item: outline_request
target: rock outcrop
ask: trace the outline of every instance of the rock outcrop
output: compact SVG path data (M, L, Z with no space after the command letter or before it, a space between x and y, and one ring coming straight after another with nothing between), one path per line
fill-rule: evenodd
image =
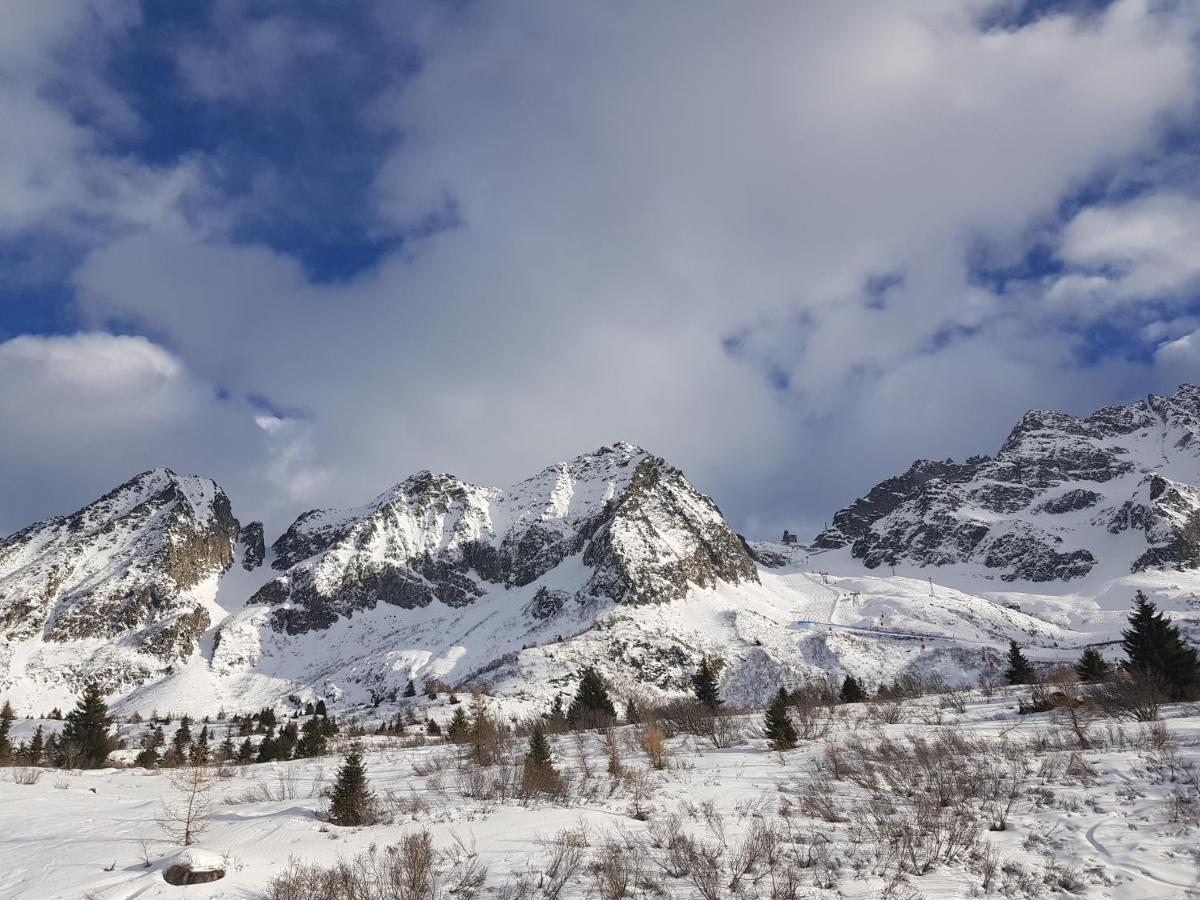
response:
M38 637L47 642L124 638L144 653L162 660L187 658L195 649L196 638L210 626L209 615L197 598L197 588L230 568L240 528L224 492L213 481L160 468L142 473L72 515L43 521L0 541L0 631L10 642Z
M1083 419L1053 411L1031 411L1022 418L994 457L976 456L963 462L918 460L905 473L876 485L867 495L835 514L833 525L814 540L816 549L846 548L870 568L903 562L931 566L979 564L1007 581L1066 581L1086 575L1100 562L1104 535L1140 531L1145 544L1121 564L1135 571L1151 567L1195 568L1200 560L1200 388L1186 384L1170 397L1153 396L1129 406L1109 406Z
M271 621L279 631L298 633L326 627L341 618L382 603L411 610L437 603L452 607L471 605L495 587L529 586L569 561L582 573L573 589L540 592L530 614L543 619L566 602L601 598L624 604L658 603L685 596L690 587L758 580L754 563L711 499L697 492L676 468L630 444L616 444L551 467L508 490L470 484L451 476L420 472L358 510L305 512L273 545L274 567L282 573L256 593L250 602L277 606Z

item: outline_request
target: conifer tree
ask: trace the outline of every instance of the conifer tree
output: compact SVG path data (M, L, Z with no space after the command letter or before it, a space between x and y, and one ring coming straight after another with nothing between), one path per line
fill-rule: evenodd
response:
M134 764L145 769L156 769L160 763L159 755L155 747L150 744L145 744L134 758Z
M426 734L429 736L441 736L442 732L441 728L435 720L431 718L426 722Z
M840 699L842 703L856 703L863 702L866 698L866 693L859 681L853 675L848 674L843 682L840 693Z
M68 758L73 758L81 768L96 768L103 766L111 750L111 739L109 733L112 721L98 684L91 682L86 685L74 710L67 715L62 734L62 747Z
M615 709L608 693L604 680L594 668L589 667L584 670L574 698L567 713L567 720L572 728L595 728L610 724L616 717Z
M413 680L409 679L402 695L403 697L410 698L416 696L416 688Z
M205 765L208 763L210 754L209 743L209 733L207 725L203 725L201 730L196 740L189 749L189 760L192 765Z
M641 714L634 698L630 698L626 704L626 722L629 724L638 724L641 720Z
M327 708L324 699L319 699L316 704L315 709L315 715L323 717L327 716Z
M30 765L40 765L44 751L44 733L43 726L39 724L37 727L28 747L27 756Z
M299 730L295 721L290 721L280 731L276 743L276 759L285 761L291 759L299 738Z
M559 793L562 789L563 783L561 777L553 764L548 740L542 722L534 723L530 736L528 748L524 761L522 784L527 792Z
M348 755L343 765L339 770L330 797L330 822L340 826L355 826L371 824L375 821L375 797L370 789L360 750L356 746Z
M469 736L470 730L470 723L464 710L460 707L456 708L446 731L447 738L453 743L464 743Z
M13 749L11 741L11 727L16 715L10 703L6 700L0 711L0 761L9 759L12 755Z
M782 686L765 713L765 733L769 741L771 749L781 751L793 749L797 743L797 733L790 719L788 708L788 696L786 691Z
M59 765L61 757L61 742L59 736L52 732L46 736L44 755L48 764L55 765Z
M231 728L227 728L223 739L217 750L217 758L220 763L228 763L234 760L236 756L236 750L233 744L232 733Z
M296 757L312 757L324 755L326 751L327 740L323 728L321 720L315 718L307 720L301 730L301 735L296 747Z
M1032 683L1035 677L1033 668L1022 652L1016 641L1011 640L1008 659L1008 667L1005 673L1006 682L1010 685L1023 685Z
M1106 681L1111 676L1111 668L1100 653L1094 648L1089 647L1084 650L1075 666L1075 670L1080 681L1087 683L1098 683Z
M717 677L717 670L708 657L704 656L701 660L700 664L692 679L693 691L695 699L710 712L716 713L722 702L720 698Z
M273 761L277 759L278 752L277 743L272 731L268 731L263 737L258 746L256 761L260 763Z
M1130 628L1122 632L1122 646L1127 655L1129 668L1162 682L1171 701L1191 700L1200 695L1200 662L1196 649L1185 642L1179 629L1139 590L1135 597L1135 606L1128 619Z
M255 749L251 738L246 737L239 747L237 755L238 762L244 764L248 764L254 761L255 755Z
M190 718L185 714L180 720L179 725L173 737L172 744L176 761L177 766L189 758L192 742L192 736L190 728Z

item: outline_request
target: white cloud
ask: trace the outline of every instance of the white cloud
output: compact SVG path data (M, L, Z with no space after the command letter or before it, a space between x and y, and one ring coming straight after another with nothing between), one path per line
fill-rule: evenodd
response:
M914 456L993 450L1024 407L1060 404L1079 411L1141 392L1146 378L1117 363L1080 374L1062 337L1046 329L1039 293L999 297L969 282L964 250L978 237L1015 242L1088 177L1154 151L1163 119L1191 111L1196 66L1189 16L1126 0L1085 21L1057 15L1014 30L980 31L978 13L992 4L924 0L915 3L593 6L558 4L477 5L422 20L422 66L370 108L374 133L397 136L369 199L385 225L404 230L455 203L463 225L408 244L347 284L313 284L298 261L258 246L235 246L170 221L171 193L135 230L95 251L75 275L83 314L98 327L113 317L162 335L194 382L266 397L296 419L238 410L207 470L229 483L246 471L246 498L261 506L357 502L419 468L448 469L481 481L509 481L558 458L620 438L641 442L681 465L741 523L809 525ZM208 97L277 103L274 75L295 61L248 38L234 50L271 71L239 80L218 48L188 47L193 88ZM1077 218L1063 247L1079 269L1104 248ZM867 277L903 275L871 309L862 294ZM755 362L788 377L788 391L772 389ZM746 359L721 350L730 334L745 334ZM199 405L197 418L230 416L226 405ZM1132 270L1158 250L1143 243ZM150 447L179 447L170 434ZM55 163L71 172L74 152ZM396 24L383 7L381 29Z
M1068 225L1064 231L1060 253L1065 261L1084 270L1060 278L1049 291L1051 302L1088 304L1084 311L1097 315L1113 305L1144 300L1180 299L1196 288L1200 270L1200 200L1176 193L1152 193L1127 202L1084 208Z

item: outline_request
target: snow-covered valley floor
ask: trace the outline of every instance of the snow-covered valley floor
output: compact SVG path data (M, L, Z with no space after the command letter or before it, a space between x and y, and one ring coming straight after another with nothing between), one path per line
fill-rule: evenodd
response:
M128 767L88 771L0 769L0 896L38 898L267 897L270 883L296 863L328 865L366 853L389 859L387 848L427 829L438 854L441 882L433 896L448 897L465 871L486 866L480 897L528 900L580 897L779 897L913 898L1044 897L1146 898L1200 896L1200 709L1181 705L1163 707L1165 731L1104 719L1091 722L1087 749L1051 713L1017 716L1018 688L985 696L974 690L957 710L958 696L929 696L896 706L844 705L810 723L821 735L782 755L767 748L757 713L740 719L743 735L721 749L705 738L683 735L669 739L664 769L652 768L635 725L614 731L623 775L611 776L602 734L554 736L554 763L570 781L564 799L496 798L495 780L519 770L522 740L508 748L514 764L481 770L462 764L463 749L439 744L404 748L396 737L363 737L368 777L390 820L387 824L342 829L321 820L322 795L343 757L240 766L217 780L200 849L221 858L227 876L210 884L173 887L162 876L177 851L156 823L162 803L176 796L169 776ZM18 720L16 738L33 726Z

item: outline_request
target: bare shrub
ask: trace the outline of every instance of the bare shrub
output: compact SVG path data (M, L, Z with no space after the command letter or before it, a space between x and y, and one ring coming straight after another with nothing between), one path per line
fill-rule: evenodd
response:
M349 860L343 860L329 867L302 863L293 858L285 871L270 882L266 895L269 900L440 900L452 897L456 900L474 900L482 890L487 871L472 848L457 840L446 851L436 852L428 830L405 835L398 844L381 849L373 847Z
M661 770L667 768L669 757L669 752L667 746L667 737L663 729L653 724L648 724L641 729L639 736L639 744L646 756L649 763L653 768Z
M1092 695L1097 708L1104 714L1117 718L1145 722L1158 720L1160 707L1167 700L1167 692L1160 678L1148 673L1135 671L1115 676L1094 687Z
M578 875L584 865L587 842L586 835L579 830L566 830L560 832L551 840L541 842L545 857L542 868L546 879L540 888L544 900L557 900L568 883Z
M600 847L593 860L591 867L592 879L596 892L602 900L620 900L630 894L642 878L645 854L641 845L635 842L615 840L610 838Z
M13 783L19 785L33 785L37 784L43 773L41 769L30 767L19 767L11 769L10 776Z
M215 777L207 767L200 765L182 767L172 771L170 782L177 795L173 797L166 797L161 802L158 824L168 838L185 846L191 845L197 837L207 831L210 825L207 818L211 805L211 792L215 784Z
M624 770L622 746L615 729L610 727L604 731L604 749L607 762L607 773L614 778L620 778Z

